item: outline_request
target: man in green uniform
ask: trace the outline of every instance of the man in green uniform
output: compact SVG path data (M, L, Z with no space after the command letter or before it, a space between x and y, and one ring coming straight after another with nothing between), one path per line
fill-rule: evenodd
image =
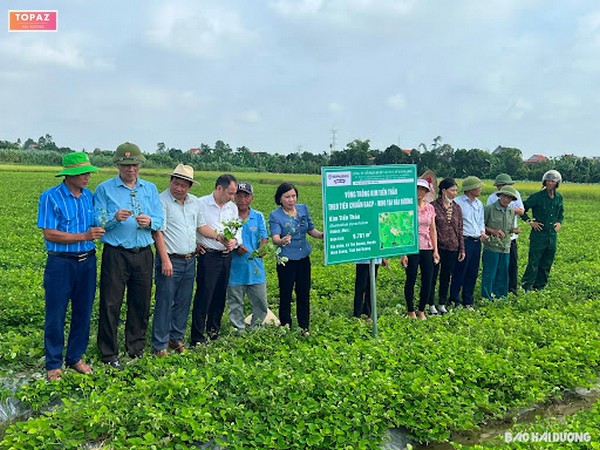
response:
M531 225L529 257L527 267L522 279L522 287L526 291L543 289L547 284L550 271L556 251L557 234L561 227L564 215L563 198L557 191L562 178L560 173L555 170L549 170L542 176L543 189L531 195L524 203L525 212L521 217ZM531 209L533 218L529 217L526 212Z

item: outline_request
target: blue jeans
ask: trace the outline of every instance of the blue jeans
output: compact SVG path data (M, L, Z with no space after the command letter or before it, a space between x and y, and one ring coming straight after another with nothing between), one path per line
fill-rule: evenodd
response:
M188 260L171 258L173 269L173 276L167 277L162 274L162 263L160 257L156 257L155 276L156 281L155 304L152 332L152 347L159 351L167 348L169 340L173 342L182 341L184 337L190 308L196 271L196 258L194 257Z
M79 262L75 259L69 259L54 255L48 255L44 276L45 300L45 318L44 335L46 370L53 370L63 366L64 332L67 308L70 300L71 304L71 320L65 361L68 366L78 362L87 349L89 338L90 321L96 288L96 256L90 256L86 260Z
M507 297L509 280L508 274L509 270L509 264L510 254L494 252L489 250L484 250L482 257L483 268L482 271L481 292L482 298L486 298L491 301L495 298Z
M459 304L459 294L462 288L462 302L463 306L472 306L474 302L473 294L479 270L481 251L481 240L464 237L465 258L462 262L457 262L452 277L450 293L450 302L454 302L455 306Z

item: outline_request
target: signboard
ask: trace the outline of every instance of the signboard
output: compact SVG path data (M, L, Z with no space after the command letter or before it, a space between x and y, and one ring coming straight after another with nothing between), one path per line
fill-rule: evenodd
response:
M323 213L325 236L325 264L334 264L369 259L418 253L418 226L416 184L416 165L401 164L397 165L333 167L322 167Z

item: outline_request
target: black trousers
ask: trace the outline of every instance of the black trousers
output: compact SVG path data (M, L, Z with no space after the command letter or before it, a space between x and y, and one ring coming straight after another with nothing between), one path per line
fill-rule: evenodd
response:
M146 342L146 333L148 325L153 277L153 265L154 255L149 246L137 252L104 244L101 266L99 315L98 330L98 348L101 354L102 361L109 362L118 358L118 326L125 289L127 289L127 308L125 330L125 344L127 352L132 356L143 353Z
M458 259L458 251L439 249L440 261L437 265L434 264L432 280L432 285L429 297L428 304L433 306L435 303L435 288L439 273L439 305L447 305L448 303L449 292L451 277Z
M421 270L421 285L420 294L419 311L424 311L429 298L432 281L434 263L433 260L433 250L421 250L418 254L408 255L408 265L406 269L406 279L404 291L408 312L414 312L414 292L419 266Z
M196 292L194 298L192 314L191 339L192 345L201 342L206 342L206 333L214 338L218 336L221 325L221 321L225 306L226 292L229 281L231 266L231 254L229 253L207 251L204 255L199 255L197 261Z
M359 318L363 314L371 318L371 308L370 281L369 270L370 264L356 264L356 272L354 294L354 316ZM375 277L377 277L379 266L379 264L375 264Z
M279 318L282 325L292 325L291 312L292 292L295 291L296 295L296 304L297 319L299 327L305 330L309 330L310 314L311 265L310 257L308 256L299 260L289 260L283 265L277 265L277 270L279 285L280 304L279 305Z
M510 292L516 295L518 294L518 249L517 240L515 239L511 241L509 260L509 292Z

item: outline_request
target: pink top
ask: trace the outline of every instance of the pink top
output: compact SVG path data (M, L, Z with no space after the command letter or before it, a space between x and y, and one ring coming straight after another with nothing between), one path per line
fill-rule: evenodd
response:
M419 236L419 246L420 250L433 250L433 245L430 232L430 227L432 222L436 216L434 206L428 203L424 205L424 207L418 209L418 220L419 228L418 232Z

